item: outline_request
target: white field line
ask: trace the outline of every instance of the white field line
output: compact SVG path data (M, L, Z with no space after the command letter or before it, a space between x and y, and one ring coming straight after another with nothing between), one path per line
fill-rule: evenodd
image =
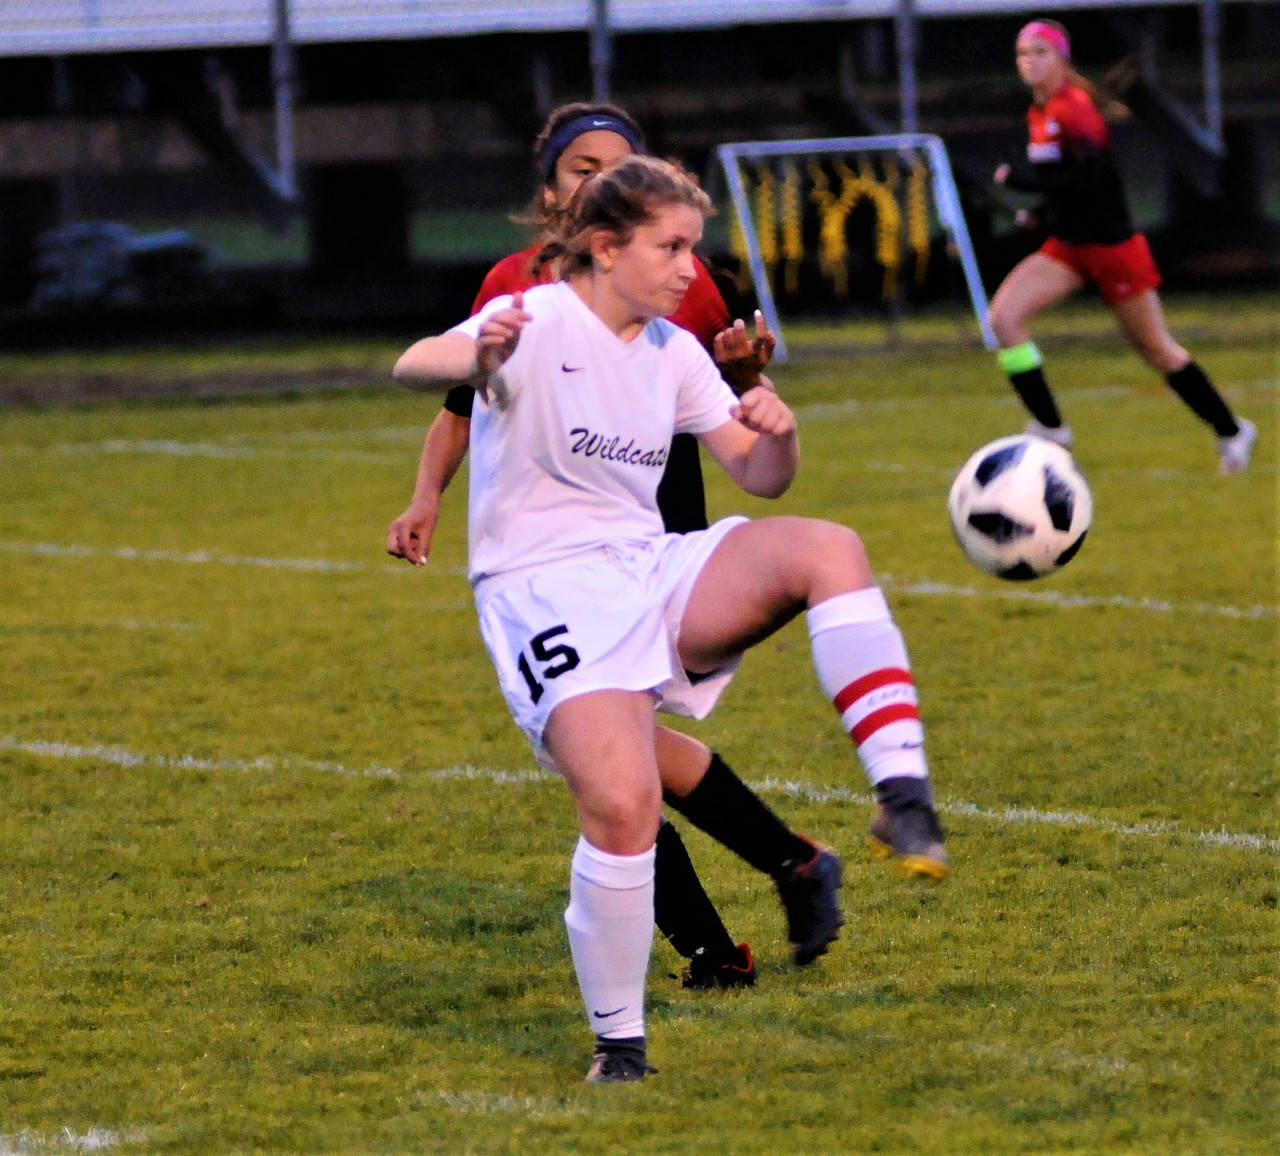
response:
M56 443L48 447L10 446L4 452L30 454L52 451L65 454L144 454L235 459L278 458L301 452L318 458L386 460L400 457L399 451L373 451L349 448L351 443L406 443L410 446L423 439L427 425L384 427L353 431L329 430L300 430L260 435L261 439L276 443L272 446L253 445L240 436L221 441L187 442L175 439L110 439L95 441ZM796 406L797 419L840 420L859 414L921 409L933 411L948 401L947 395L861 399L854 398ZM1060 391L1069 402L1104 401L1141 392L1138 386L1108 385ZM1280 389L1280 380L1263 379L1251 382L1219 384L1224 393L1232 397L1256 393L1273 393ZM968 403L985 403L1003 409L1020 409L1020 403L1010 391L994 392L988 396L959 395L954 399ZM898 467L871 464L864 468L893 469ZM296 446L323 448L297 450Z
M319 444L358 441L384 442L411 441L415 440L420 443L424 438L430 423L425 422L419 425L386 427L374 427L356 430L328 430L320 429L283 431L265 436L279 443L314 443Z
M483 1115L513 1115L522 1118L539 1118L583 1115L587 1110L585 1106L564 1103L558 1100L523 1097L479 1091L452 1092L438 1089L431 1098L434 1102L433 1106L441 1105L458 1114ZM423 1101L431 1094L421 1093L415 1098L418 1107L427 1107Z
M213 565L333 573L366 572L376 568L368 563L317 559L229 555L205 550L186 552L128 547L102 549L74 544L35 542L0 541L0 552L50 558L107 558L126 561L142 561L199 565ZM461 568L436 568L433 572L440 575L457 576L465 573ZM399 573L408 569L407 563L396 565L389 562L377 568Z
M794 407L797 420L843 420L858 414L885 413L925 408L934 411L950 402L991 405L1000 409L1015 409L1022 415L1021 403L1008 388L998 393L994 391L985 396L966 394L942 394L866 399L848 398L833 402L818 402ZM1106 385L1088 388L1058 390L1068 406L1135 396L1147 392L1144 386ZM1220 384L1221 392L1233 400L1255 394L1269 394L1280 390L1280 380L1261 379L1256 381Z
M294 449L253 447L241 444L189 443L165 439L130 441L117 439L103 442L65 443L52 447L55 452L70 454L163 454L182 457L221 459L280 459L299 455L318 460L383 462L409 460L403 453L388 451L321 448ZM949 483L958 468L870 460L850 464L853 470L909 476L930 476ZM845 417L862 411L906 404L892 401L864 402L851 401L819 404L801 409L802 415L820 420ZM1123 473L1165 482L1202 480L1205 471L1191 471L1156 465L1145 467L1112 468L1109 473L1113 476ZM292 437L300 442L313 438L321 443L353 435L321 431L311 434L301 431ZM1255 473L1276 473L1276 465L1257 461L1250 469ZM42 452L34 447L16 446L5 450L11 454L33 454ZM380 431L388 441L395 431Z
M1266 605L1238 606L1203 603L1189 603L1121 595L1064 594L1054 590L1030 590L1020 586L1001 587L957 586L926 581L904 582L884 573L878 577L884 589L903 594L925 596L1025 602L1061 609L1112 608L1144 612L1249 619L1270 619L1280 616L1280 607ZM326 573L357 573L375 570L403 574L409 569L405 564L388 562L377 566L363 562L227 555L209 551L184 552L127 547L100 549L86 546L36 542L0 541L1 552L51 558L100 558L197 565L238 566ZM465 577L464 568L427 567L430 576L452 578ZM435 609L462 609L471 606L469 599L440 603Z
M991 1044L979 1041L973 1041L961 1045L962 1049L972 1054L993 1057L1005 1063L1011 1061L1039 1071L1046 1069L1064 1071L1085 1070L1111 1076L1136 1075L1142 1072L1142 1068L1121 1058L1078 1054L1057 1046L1038 1052L1012 1046ZM1168 1073L1168 1068L1162 1064L1162 1071Z
M32 1153L55 1152L98 1152L108 1150L122 1143L135 1144L143 1142L147 1135L140 1129L130 1128L120 1131L95 1127L84 1133L77 1133L66 1127L50 1134L26 1129L14 1134L0 1134L0 1156L27 1156Z
M56 453L81 455L102 454L164 455L191 458L253 460L301 457L322 461L406 462L412 460L410 447L404 451L319 448L268 448L206 442L189 443L166 439L130 440L116 439L102 442L66 443L52 447ZM806 406L800 416L821 420L846 417L867 410L895 407L907 403L849 401ZM958 469L877 461L851 463L851 469L871 472L932 476L950 480ZM1205 471L1179 469L1154 465L1146 468L1129 468L1122 471L1161 481L1200 480ZM1258 461L1251 466L1251 473L1276 472L1273 464ZM32 447L17 446L5 452L27 454L41 452Z
M269 756L260 756L252 760L207 758L191 755L146 754L117 746L72 744L58 741L24 740L11 736L0 736L0 751L13 751L41 758L77 761L84 760L124 767L145 767L176 771L199 771L245 773L259 772L272 773L300 770L350 777L400 778L399 772L391 768L376 766L360 769L352 769L335 762L293 758L280 759Z
M1276 618L1280 612L1276 606L1257 605L1244 607L1206 603L1181 603L1158 599L1113 595L1065 594L1052 589L1030 590L1020 586L985 587L952 585L932 582L901 582L883 574L879 576L882 587L900 594L986 599L1023 602L1063 609L1112 608L1155 613L1184 613L1202 616L1254 619Z
M293 448L257 447L238 443L186 442L168 439L125 440L113 439L108 441L59 444L48 448L53 452L78 455L154 455L221 460L282 460L299 456L321 461L411 462L413 450L409 445L404 451L297 447ZM871 410L904 406L907 402L882 401L864 402L849 400L836 403L822 403L802 408L799 416L819 420L837 420ZM916 476L930 476L949 481L958 469L872 460L849 463L850 470ZM1166 482L1203 480L1206 470L1184 470L1153 465L1110 470L1113 475L1121 472ZM33 455L50 451L32 446L10 446L4 451L11 455ZM1275 464L1256 462L1250 467L1253 473L1275 473Z
M1280 851L1280 839L1225 831L1190 832L1173 823L1159 822L1125 824L1092 816L1082 812L1040 810L1035 808L990 808L962 800L952 800L938 803L939 811L1003 825L1038 825L1088 828L1115 835L1139 837L1174 836L1184 837L1205 845L1244 848L1252 850ZM783 794L812 802L874 802L873 798L865 793L846 788L815 787L809 784L770 778L753 784L753 789Z
M265 448L236 443L198 442L185 442L169 439L146 439L140 440L112 439L100 442L62 443L53 447L56 452L64 454L107 454L162 455L182 457L244 460L249 459L280 459L306 457L338 461L362 460L380 462L406 460L412 451L407 446L404 454L385 450L366 450L337 448Z
M263 756L253 759L218 759L184 755L147 754L116 746L74 744L61 741L32 740L0 735L0 750L55 760L103 762L124 767L144 767L175 771L201 771L238 773L307 771L353 778L423 779L440 783L458 780L483 781L502 786L544 785L560 781L558 775L537 769L507 771L465 765L424 771L405 771L383 766L355 768L336 762L286 757ZM963 800L938 801L941 812L1000 825L1033 825L1089 829L1120 836L1185 838L1204 845L1265 852L1280 852L1280 838L1225 831L1190 831L1173 822L1149 822L1126 824L1074 811L1046 811L1035 808L986 807ZM750 784L754 790L820 804L835 802L871 805L875 797L863 788L817 786L806 782L769 777Z
M15 624L7 623L0 627L0 637L39 631L43 633L57 632L66 635L102 631L189 633L198 629L197 625L191 622L138 620L129 618L116 618L97 621L40 622Z
M176 439L118 439L57 443L44 447L21 445L5 447L7 455L52 452L68 454L144 454L239 459L282 456L298 452L297 447L319 447L310 452L319 457L349 457L385 460L400 453L390 450L379 452L350 448L353 443L406 443L410 448L421 441L428 425L377 427L366 430L299 430L255 435L258 441L274 445L255 445L236 435L221 441L186 442ZM858 414L924 409L934 411L949 400L992 405L1001 409L1019 409L1020 404L1011 392L994 389L988 396L980 397L969 394L896 397L862 400L854 398L796 406L798 419L842 420ZM1106 385L1098 387L1060 390L1069 403L1103 401L1143 392L1140 386ZM1264 378L1256 381L1219 383L1222 391L1232 399L1280 391L1280 380Z

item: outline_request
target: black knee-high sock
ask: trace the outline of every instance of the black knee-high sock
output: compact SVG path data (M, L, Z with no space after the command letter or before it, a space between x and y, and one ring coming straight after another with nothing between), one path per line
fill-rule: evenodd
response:
M1041 367L1036 367L1008 375L1012 385L1028 411L1036 421L1049 428L1058 428L1063 424L1061 415Z
M1239 425L1227 404L1198 363L1192 360L1180 369L1165 375L1169 385L1184 403L1203 421L1212 427L1218 437L1230 437L1239 432Z
M664 798L667 804L757 869L776 877L797 861L808 861L814 853L810 843L790 830L736 775L718 755L713 753L709 768L697 786L683 799L665 791Z
M656 926L682 956L691 959L700 948L713 960L736 958L736 946L697 876L680 835L668 821L662 820L656 842L654 886L654 913Z

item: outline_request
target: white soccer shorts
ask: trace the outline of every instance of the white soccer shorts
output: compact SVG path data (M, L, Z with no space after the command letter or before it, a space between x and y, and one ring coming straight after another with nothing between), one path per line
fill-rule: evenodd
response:
M692 588L705 563L728 532L748 519L730 516L704 531L666 535L640 546L602 547L558 564L494 576L481 582L475 592L480 629L510 711L544 766L552 765L540 741L552 709L567 699L596 690L615 689L652 692L657 710L701 719L711 711L739 665L740 657L692 683L677 658L678 629Z

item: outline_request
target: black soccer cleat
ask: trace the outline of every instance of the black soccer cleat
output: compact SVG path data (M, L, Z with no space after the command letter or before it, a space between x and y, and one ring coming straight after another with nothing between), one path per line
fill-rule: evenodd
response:
M805 966L827 952L830 944L835 940L844 921L837 896L842 880L842 866L839 857L832 850L806 839L814 851L808 860L789 860L774 878L788 921L788 938L793 948L793 958L796 966Z
M895 861L899 873L940 884L950 870L949 856L945 848L945 835L928 795L924 780L892 779L880 784L877 789L882 798L869 830L867 841L871 854L878 859Z
M595 1049L585 1081L597 1083L635 1082L644 1079L647 1075L656 1074L658 1070L647 1062L644 1037L621 1039L607 1039L597 1035Z
M705 948L699 948L691 958L689 967L681 981L683 988L697 990L723 989L755 986L757 972L750 946L744 942L737 945L732 956L727 959L718 959L708 955Z

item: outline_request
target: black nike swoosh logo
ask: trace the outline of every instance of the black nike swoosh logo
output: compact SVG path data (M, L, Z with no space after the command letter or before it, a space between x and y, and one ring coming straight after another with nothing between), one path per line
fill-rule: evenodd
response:
M584 370L585 366L577 366L571 367L566 363L562 363L562 371L566 373L578 372Z
M610 1018L626 1010L626 1004L611 1012L604 1012L594 1011L593 1015L597 1018L601 1019Z

